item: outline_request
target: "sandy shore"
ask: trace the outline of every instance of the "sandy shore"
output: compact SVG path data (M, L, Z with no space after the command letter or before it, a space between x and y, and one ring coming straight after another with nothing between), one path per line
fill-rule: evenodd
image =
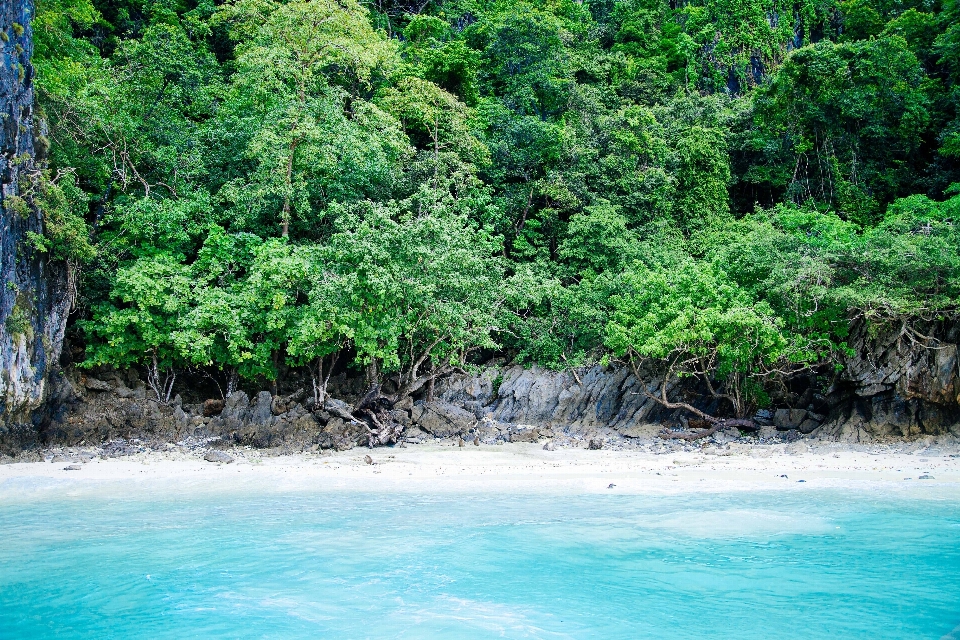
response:
M112 488L124 492L156 490L222 490L239 489L265 491L332 490L437 492L456 491L468 492L663 493L772 490L799 491L828 488L901 491L920 494L960 496L960 457L835 448L808 450L788 445L740 446L658 454L633 451L566 449L546 451L536 444L507 444L499 446L457 447L426 445L371 450L355 449L343 453L301 454L268 457L254 449L233 449L234 462L223 464L204 461L202 452L177 449L81 462L73 458L58 458L53 461L0 465L0 501L28 497L35 492L73 495L77 491Z

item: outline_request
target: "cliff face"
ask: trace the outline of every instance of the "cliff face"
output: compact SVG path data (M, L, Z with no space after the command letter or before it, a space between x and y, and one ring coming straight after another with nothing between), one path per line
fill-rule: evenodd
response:
M884 327L871 327L861 322L853 326L849 342L856 354L844 360L844 368L832 394L836 399L830 421L820 430L823 436L848 441L868 441L874 438L914 438L919 436L952 434L960 438L960 359L958 352L960 329L954 318L947 318L915 327L897 324Z
M4 0L0 5L0 170L0 302L0 391L2 418L0 422L0 449L28 446L37 439L38 410L46 400L49 373L58 363L67 318L72 302L71 272L66 264L51 261L42 253L35 251L28 239L28 233L43 234L43 214L33 206L26 191L36 175L38 159L35 152L35 140L39 133L34 111L31 20L34 8L34 0Z

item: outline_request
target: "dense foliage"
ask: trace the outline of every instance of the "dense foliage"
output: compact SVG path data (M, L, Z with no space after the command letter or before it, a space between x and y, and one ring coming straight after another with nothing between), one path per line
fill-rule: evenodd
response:
M853 318L923 317L955 310L960 292L960 4L955 0L806 0L784 6L772 0L539 0L38 0L36 24L39 107L49 126L49 176L38 188L48 212L48 235L35 243L80 266L82 287L74 332L85 344L85 363L146 366L159 396L168 396L174 372L192 367L225 380L275 381L291 367L310 371L319 394L336 362L366 370L371 382L390 380L400 395L415 393L432 378L496 355L559 368L612 359L660 364L669 375L700 375L737 415L763 402L769 381L795 371L835 362Z

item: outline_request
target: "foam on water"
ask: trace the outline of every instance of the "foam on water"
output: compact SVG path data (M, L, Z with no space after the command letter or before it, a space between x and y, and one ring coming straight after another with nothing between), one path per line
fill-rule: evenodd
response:
M592 495L401 495L340 492L139 492L82 492L71 497L55 487L34 487L14 500L8 484L0 494L0 638L253 638L735 638L742 640L765 638L960 638L960 501L952 497L931 500L823 491L660 496Z

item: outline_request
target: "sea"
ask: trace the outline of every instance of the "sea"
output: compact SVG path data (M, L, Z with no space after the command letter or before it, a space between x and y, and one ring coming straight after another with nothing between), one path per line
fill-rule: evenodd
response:
M70 492L69 485L40 487L7 481L0 489L0 639L75 638L344 638L520 638L687 639L960 640L960 491L819 490L656 495L515 493L401 493L340 490L279 491L255 486L221 491L171 485L149 489L136 485Z

